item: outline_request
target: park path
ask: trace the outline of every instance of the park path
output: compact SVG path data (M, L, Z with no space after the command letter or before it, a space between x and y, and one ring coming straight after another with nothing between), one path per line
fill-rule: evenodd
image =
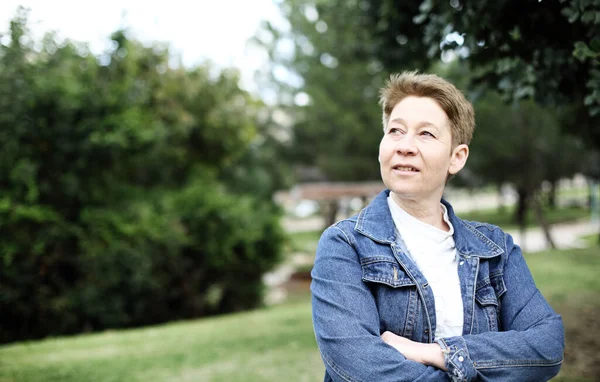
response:
M576 222L565 223L552 225L551 230L551 235L557 247L561 249L576 247L580 247L584 244L580 241L579 237L596 233L600 233L600 221L587 219ZM455 212L459 215L473 211L498 208L500 202L498 192L468 192L455 189L449 190L445 198L450 201ZM506 231L513 237L515 243L522 247L523 251L528 253L537 252L550 248L540 227L527 229L524 236L517 230ZM282 224L286 232L290 233L322 230L325 226L323 216L314 216L308 218L298 219L284 217ZM503 203L506 207L513 205L517 202L515 193L505 193ZM346 217L338 215L338 220Z
M458 191L454 191L452 195L448 199L452 204L454 211L458 214L484 209L498 208L499 199L497 193L469 193ZM282 224L285 230L290 233L312 231L318 230L324 228L324 219L320 215L307 218L291 218L287 217L282 220ZM516 201L514 197L506 197L504 201L505 205L509 206L513 205ZM337 220L347 217L340 214Z
M551 235L557 247L561 249L576 247L580 247L584 244L579 240L579 237L600 232L600 221L593 222L591 219L587 219L575 222L555 224L551 226ZM542 251L550 248L540 227L526 229L524 236L517 230L511 230L505 231L513 237L515 243L522 247L524 251L529 253ZM284 219L283 224L285 230L290 233L322 230L324 226L324 220L320 217L312 217L300 220Z
M263 279L269 290L266 297L266 304L274 304L284 301L286 297L285 283L289 281L297 267L313 261L314 254L297 253L291 255L291 260L279 266L273 271L266 274ZM551 235L557 247L561 249L585 247L585 243L581 240L582 236L600 233L600 221L596 220L587 219L574 222L551 225ZM522 248L523 252L532 253L543 251L550 248L541 227L528 228L523 236L518 230L505 231L513 237L514 242ZM284 220L284 228L289 232L315 231L323 228L323 218L316 217L293 222Z
M590 219L586 219L575 222L567 223L553 224L550 229L551 236L557 248L561 249L585 247L585 243L581 240L582 236L597 234L600 232L600 221L593 221ZM514 242L520 246L524 252L531 253L543 251L550 248L546 240L543 232L541 228L537 227L526 230L523 236L516 230L505 231L513 236Z

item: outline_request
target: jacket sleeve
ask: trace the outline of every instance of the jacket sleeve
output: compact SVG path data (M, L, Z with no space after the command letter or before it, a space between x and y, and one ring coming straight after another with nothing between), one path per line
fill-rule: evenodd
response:
M368 287L362 280L362 269L356 252L349 237L337 226L332 226L324 232L319 242L314 266L311 274L313 280L311 284L313 316L313 322L317 343L328 374L335 381L376 381L380 382L397 381L450 381L445 371L408 360L394 348L384 343L380 336L381 332L378 311L375 300Z
M442 346L449 375L453 381L493 380L544 381L548 380L557 374L562 363L564 347L564 330L561 317L553 311L536 286L519 247L513 241L512 237L506 233L505 249L508 256L504 265L504 280L507 290L501 297L500 325L502 331L443 338L436 341Z

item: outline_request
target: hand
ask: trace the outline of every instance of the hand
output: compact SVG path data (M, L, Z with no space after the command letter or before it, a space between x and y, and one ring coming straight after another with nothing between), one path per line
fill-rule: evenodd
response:
M422 343L413 341L390 332L386 331L381 336L382 340L387 344L393 347L397 350L407 359L421 363L425 365L433 366L442 370L447 371L444 358L441 347L436 343Z

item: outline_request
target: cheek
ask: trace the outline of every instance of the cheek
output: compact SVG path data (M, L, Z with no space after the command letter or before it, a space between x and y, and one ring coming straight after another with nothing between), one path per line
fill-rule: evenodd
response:
M389 156L392 151L390 143L385 141L386 140L382 140L379 146L379 161L382 162L388 160Z

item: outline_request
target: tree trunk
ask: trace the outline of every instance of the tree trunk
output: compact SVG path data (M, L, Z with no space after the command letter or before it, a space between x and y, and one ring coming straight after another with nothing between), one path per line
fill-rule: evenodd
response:
M324 213L325 223L325 228L329 227L330 226L336 222L339 206L339 204L337 200L334 200L324 203L325 209Z
M503 191L502 187L502 183L497 185L498 199L498 212L502 214L506 213L506 202Z
M590 208L593 214L595 211L596 206L595 205L595 191L596 193L595 186L596 182L592 179L588 179L588 199L587 197L588 208Z
M525 188L518 188L517 190L518 196L517 207L515 211L514 220L519 226L519 231L521 244L520 245L523 252L526 252L526 235L525 231L526 225L526 214L528 206L528 194L529 194Z
M557 181L554 181L550 182L550 189L548 193L548 204L551 209L554 210L556 209L556 195Z
M526 225L526 215L528 207L529 192L523 188L517 188L518 195L517 208L515 211L514 221L522 228L524 229Z
M556 249L556 246L551 236L550 227L547 221L544 216L543 210L539 199L539 195L534 194L532 197L532 202L537 221L544 233L547 243L552 249Z
M600 200L599 193L597 193L597 188L600 192L600 187L596 186L600 184L596 180L588 179L589 188L589 192L588 199L589 207L591 211L591 217L592 221L596 222L600 229ZM600 230L598 236L598 244L600 244Z

